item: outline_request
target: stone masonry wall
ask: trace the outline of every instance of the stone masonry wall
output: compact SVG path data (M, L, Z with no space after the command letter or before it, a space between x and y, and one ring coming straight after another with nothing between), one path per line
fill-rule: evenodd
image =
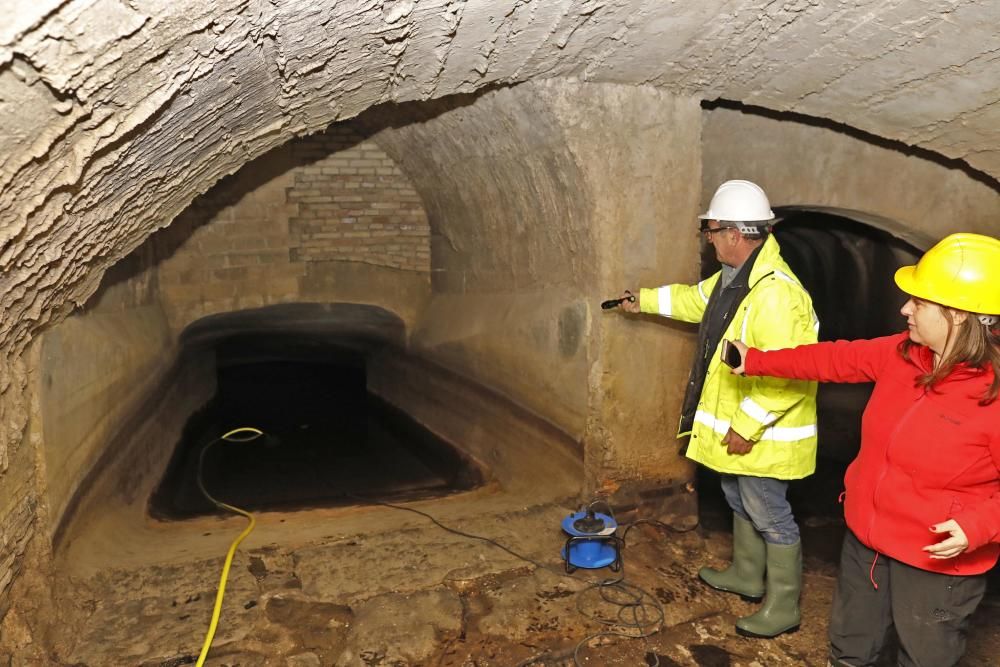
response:
M0 393L0 414L4 419L3 441L11 446L0 446L0 619L4 618L10 605L8 594L11 586L21 573L26 549L35 531L34 526L38 505L35 459L30 441L13 439L23 433L28 420L26 367L23 359L6 360L0 357L0 373L4 391ZM4 652L4 628L0 625L0 657Z

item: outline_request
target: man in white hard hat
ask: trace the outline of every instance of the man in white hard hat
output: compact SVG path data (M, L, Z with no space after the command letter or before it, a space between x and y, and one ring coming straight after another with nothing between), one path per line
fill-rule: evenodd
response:
M774 217L764 190L747 180L723 182L714 195L707 212L700 216L700 234L714 249L722 269L696 285L673 284L639 291L639 299L622 301L625 311L650 313L699 324L697 351L682 408L678 437L689 436L686 456L722 474L722 489L734 515L733 563L723 571L702 567L698 576L711 587L764 603L756 613L736 621L737 633L757 637L772 637L798 628L800 622L801 550L799 530L786 497L788 482L814 473L817 440L815 382L734 376L720 358L722 340L740 340L760 349L784 348L817 341L818 325L811 298L781 256L777 241L769 234Z

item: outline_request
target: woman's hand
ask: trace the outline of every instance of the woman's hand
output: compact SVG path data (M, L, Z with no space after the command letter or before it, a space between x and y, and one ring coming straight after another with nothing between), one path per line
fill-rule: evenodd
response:
M955 520L950 519L930 527L930 531L934 533L950 533L949 537L941 542L923 547L923 550L929 553L931 559L949 559L957 556L966 550L969 544L968 539L963 530Z
M739 350L741 359L741 364L737 367L731 369L731 374L743 375L745 371L746 356L749 348L746 344L739 340L731 340L731 344Z

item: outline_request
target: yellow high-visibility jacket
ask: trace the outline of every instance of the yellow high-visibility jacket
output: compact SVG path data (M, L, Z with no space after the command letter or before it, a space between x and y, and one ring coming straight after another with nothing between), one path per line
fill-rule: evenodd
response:
M722 473L789 479L803 478L814 472L817 446L816 383L767 377L733 376L716 349L710 360L687 449L687 457ZM749 276L750 289L725 332L723 339L744 341L749 346L765 350L791 347L816 342L819 324L809 295L781 257L777 241L770 235L761 248ZM721 271L695 285L674 284L640 291L641 312L657 314L686 322L700 322ZM730 455L721 440L731 428L743 437L756 443L748 455Z

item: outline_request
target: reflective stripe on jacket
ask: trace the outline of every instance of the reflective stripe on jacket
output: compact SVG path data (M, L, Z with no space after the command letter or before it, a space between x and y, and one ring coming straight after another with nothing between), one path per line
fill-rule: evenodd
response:
M687 457L722 473L790 479L806 477L814 472L817 443L816 406L816 383L807 381L733 375L722 362L717 348L709 364L687 450ZM781 257L777 241L770 235L763 245L750 272L750 291L738 308L723 337L731 340L738 339L757 349L772 349L816 342L819 324L809 295ZM721 275L717 273L695 285L674 284L640 291L640 310L688 322L700 322L712 292ZM731 428L745 438L757 443L748 455L730 455L721 440Z

